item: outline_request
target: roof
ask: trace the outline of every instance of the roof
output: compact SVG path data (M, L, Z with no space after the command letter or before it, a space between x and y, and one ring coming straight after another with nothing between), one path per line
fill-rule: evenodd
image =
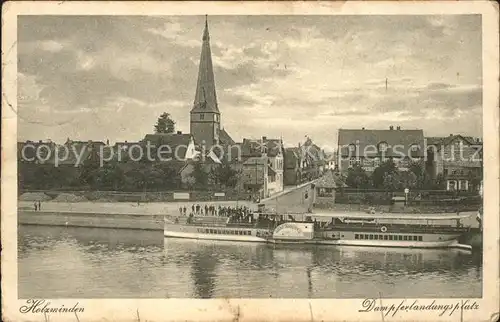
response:
M272 157L277 156L280 152L280 150L282 154L284 149L281 139L270 139L265 138L261 139L243 139L241 146L241 150L242 156L246 157L257 156L257 157L261 156L264 151L266 151L268 156Z
M222 145L234 145L235 143L235 142L227 132L224 128L220 130L219 135L219 140Z
M321 188L330 188L347 187L347 185L345 184L340 176L336 174L331 170L330 171L326 171L324 175L318 179L315 183L316 187Z
M300 151L302 158L304 158L307 162L307 164L311 166L315 164L319 164L324 163L324 159L325 159L323 152L321 148L315 144L314 144L310 138L308 138L304 144L300 147Z
M357 145L360 152L363 156L374 157L381 154L378 150L379 143L383 142L387 143L388 148L384 155L389 156L401 156L402 153L405 156L409 155L410 147L416 145L420 148L411 155L415 157L424 157L424 139L423 130L419 129L415 130L402 130L398 129L388 130L350 129L339 129L338 137L339 151L342 155L349 155L349 145Z
M246 165L266 165L267 163L267 162L264 158L260 157L251 157L247 159L246 159L243 164Z
M150 142L150 144L157 148L161 146L169 147L172 158L176 157L183 160L186 156L186 152L190 143L192 139L192 134L166 133L158 133L156 134L147 134L141 142ZM169 151L168 149L164 151Z
M208 29L208 22L206 21L203 33L203 40L200 59L196 91L192 112L219 112L216 91L212 60L211 53L209 32Z
M290 169L294 169L296 168L298 164L297 163L300 157L299 151L297 147L293 147L291 148L286 148L284 157L285 161L285 168Z
M482 144L481 140L478 138L474 139L476 138L470 136L454 135L449 135L451 136L443 137L426 137L426 142L427 146L434 146L438 147L445 146L452 144L456 139L461 139L463 140L470 145L473 145Z

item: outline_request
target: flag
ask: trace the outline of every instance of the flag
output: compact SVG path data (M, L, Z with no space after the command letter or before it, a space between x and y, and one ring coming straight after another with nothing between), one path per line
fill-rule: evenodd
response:
M222 163L218 157L213 151L214 150L210 150L210 151L208 155L214 162L220 164Z

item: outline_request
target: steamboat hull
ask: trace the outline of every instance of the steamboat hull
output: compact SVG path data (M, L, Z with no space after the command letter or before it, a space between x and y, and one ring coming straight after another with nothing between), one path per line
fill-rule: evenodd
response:
M199 240L228 241L240 242L263 243L275 245L318 245L372 247L413 248L425 248L429 249L436 248L452 248L457 246L460 233L426 233L418 232L396 233L392 232L375 234L372 232L367 232L363 234L356 231L349 231L344 229L325 232L316 232L311 238L307 238L300 236L291 236L287 237L273 236L273 230L248 227L203 226L180 224L166 224L164 231L164 238L179 238Z

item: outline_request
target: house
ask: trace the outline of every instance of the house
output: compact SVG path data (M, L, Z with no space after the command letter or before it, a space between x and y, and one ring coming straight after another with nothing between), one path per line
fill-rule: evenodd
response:
M482 178L482 143L481 139L466 136L450 134L448 137L426 137L426 150L427 154L426 163L426 170L434 179L441 175L445 181L446 190L451 191L479 191Z
M242 164L242 170L240 179L238 183L238 188L240 191L244 191L251 195L255 197L264 198L269 195L268 189L269 179L269 166L266 158L261 156L257 157L251 157L246 159Z
M332 207L335 203L335 198L337 191L341 190L347 187L340 174L337 173L333 170L328 169L315 183L316 195L315 206L321 208L325 208Z
M264 160L267 165L267 168L257 172L266 177L256 181L263 186L261 188L263 197L266 197L284 190L284 147L281 139L269 139L265 136L258 140L250 139L244 139L241 145L241 159L243 163L243 173L251 164L253 168L258 166L254 166L256 158Z
M308 137L302 146L299 143L299 148L301 156L302 181L310 181L320 177L325 169L326 162L325 158L325 154L323 150L318 146Z
M302 168L301 153L299 147L291 147L285 148L284 161L284 185L299 185L302 181Z
M49 162L53 155L56 149L56 144L50 140L44 141L40 140L37 142L28 140L24 142L17 142L17 153L18 161L24 163L32 163L41 164Z
M399 171L407 171L412 162L423 162L425 158L425 143L423 130L419 129L409 130L404 130L399 127L395 128L391 125L388 130L352 129L339 129L338 136L338 158L337 163L339 171L344 172L358 163L366 172L372 172L383 162L389 159L392 159Z

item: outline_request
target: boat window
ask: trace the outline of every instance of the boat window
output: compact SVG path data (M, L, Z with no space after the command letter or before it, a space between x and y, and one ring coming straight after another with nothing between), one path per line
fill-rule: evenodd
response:
M374 235L374 239L377 240L378 240L378 235Z
M403 240L402 236L403 237L402 235L398 235L398 240L401 240L399 241Z
M389 235L388 237L388 235L384 235L384 240L388 240Z
M366 234L364 234L364 239L368 239L368 235Z
M359 238L358 234L355 234L354 238L355 236L355 239L359 239L358 236Z
M247 234L250 235L251 235L251 231L247 231Z
M405 239L405 241L409 239L406 237L409 237L405 235L403 238L404 241Z
M422 241L422 236L418 236L418 241Z
M372 234L370 234L369 237L370 241L371 240L374 238Z
M413 236L413 240L416 241L418 240L417 236Z

